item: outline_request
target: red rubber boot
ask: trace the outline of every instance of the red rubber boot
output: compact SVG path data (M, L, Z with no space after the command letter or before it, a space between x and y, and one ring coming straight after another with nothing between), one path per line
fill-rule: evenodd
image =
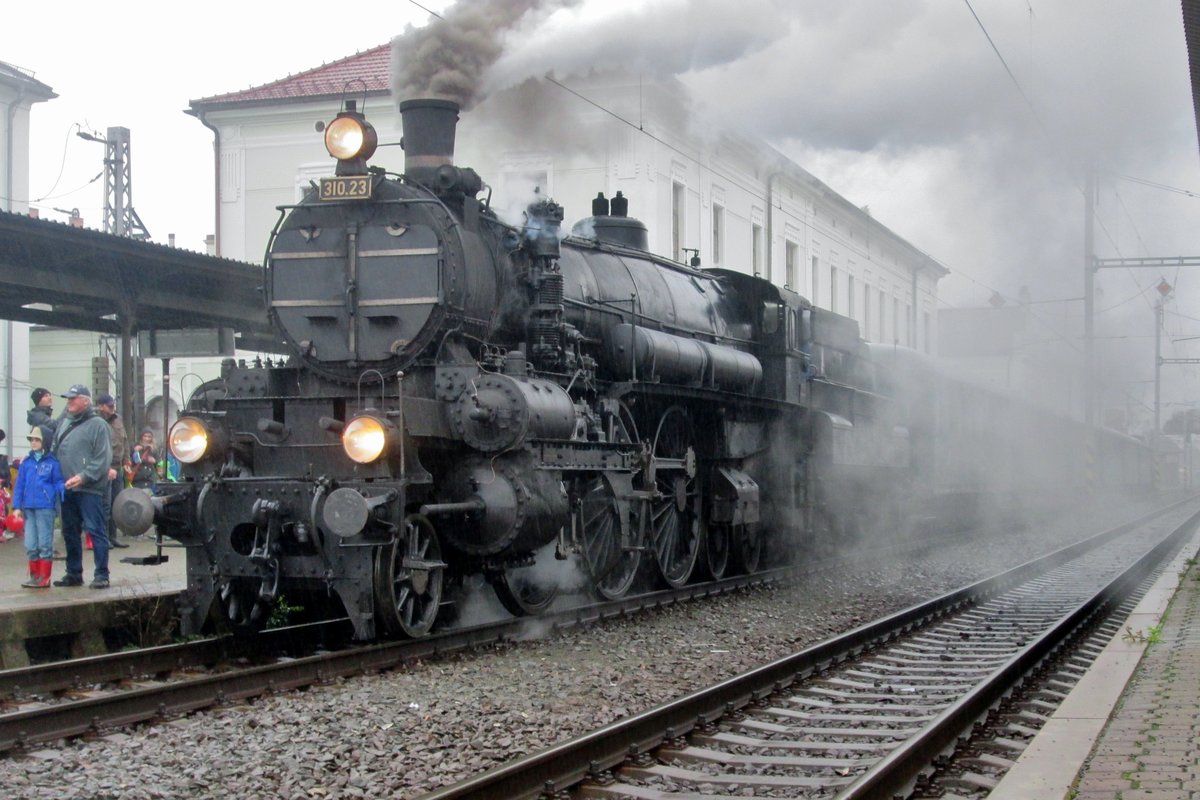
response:
M40 584L41 576L41 560L28 560L28 579L20 585L23 587L28 588L38 588L42 585Z

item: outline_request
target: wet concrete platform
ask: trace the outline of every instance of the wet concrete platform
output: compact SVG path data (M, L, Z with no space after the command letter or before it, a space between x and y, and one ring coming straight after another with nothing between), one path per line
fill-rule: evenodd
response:
M1115 637L990 795L991 800L1200 800L1200 566L1196 564L1200 535L1195 533L1132 613L1121 636Z
M169 640L176 615L175 599L185 586L185 561L183 549L164 547L167 563L152 565L122 563L122 558L154 556L156 551L153 539L123 539L130 547L110 551L110 588L101 590L87 588L93 573L92 551L84 551L84 587L23 588L20 584L27 578L27 559L22 538L18 537L0 544L0 669L25 666L34 661L99 654L131 644L161 643L164 637ZM54 560L52 581L65 573L65 560ZM55 552L60 555L66 553L60 535L55 533Z

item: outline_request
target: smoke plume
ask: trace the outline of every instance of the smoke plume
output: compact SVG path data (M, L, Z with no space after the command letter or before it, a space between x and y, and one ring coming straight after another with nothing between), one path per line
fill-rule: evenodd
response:
M453 5L445 15L420 28L409 27L392 41L392 62L391 91L396 100L433 97L452 100L467 110L480 100L483 74L503 54L503 34L526 15L543 8L555 8L569 4L573 0L491 0L487 2Z

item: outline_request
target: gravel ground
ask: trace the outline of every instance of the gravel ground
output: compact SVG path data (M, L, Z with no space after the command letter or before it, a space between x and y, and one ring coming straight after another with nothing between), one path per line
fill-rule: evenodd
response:
M814 576L792 586L742 591L729 596L685 604L538 640L497 646L405 666L394 671L350 679L90 740L80 740L0 759L0 787L12 798L298 798L413 797L459 778L576 735L783 656L842 631L1075 541L1089 528L1082 514L1076 514L1054 526L1005 531L986 540L938 546L911 563L879 564ZM1095 524L1095 530L1133 515L1126 510Z

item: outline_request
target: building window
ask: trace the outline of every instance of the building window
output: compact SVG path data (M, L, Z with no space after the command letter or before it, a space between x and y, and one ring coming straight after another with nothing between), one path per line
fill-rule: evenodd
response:
M907 345L916 350L916 343L915 338L916 334L915 321L912 311L912 306L909 304L905 304L905 330Z
M893 297L892 311L893 317L893 341L897 343L901 340L901 322L899 300Z
M685 242L685 188L682 183L674 182L672 186L672 253L671 258L678 261L684 261L683 247Z
M870 340L871 308L871 289L869 285L864 282L863 289L862 326L862 337L867 340Z
M932 353L931 347L932 337L932 322L930 312L925 312L923 315L924 341L924 352L928 354Z
M847 280L847 314L851 319L855 319L855 288L853 275L848 275Z
M818 257L814 254L811 258L811 289L810 300L813 305L817 305L818 301L818 276L819 272L818 261Z
M762 253L762 236L763 230L761 225L756 224L752 224L752 257L753 273L757 276L763 276ZM771 277L768 270L765 276L768 281Z
M829 311L837 312L837 268L834 266L830 266L829 307Z
M800 291L797 281L796 269L799 257L798 246L795 242L785 240L785 278L787 287L796 291Z
M723 261L724 223L724 208L718 204L714 203L712 207L712 261L714 265L720 265Z

